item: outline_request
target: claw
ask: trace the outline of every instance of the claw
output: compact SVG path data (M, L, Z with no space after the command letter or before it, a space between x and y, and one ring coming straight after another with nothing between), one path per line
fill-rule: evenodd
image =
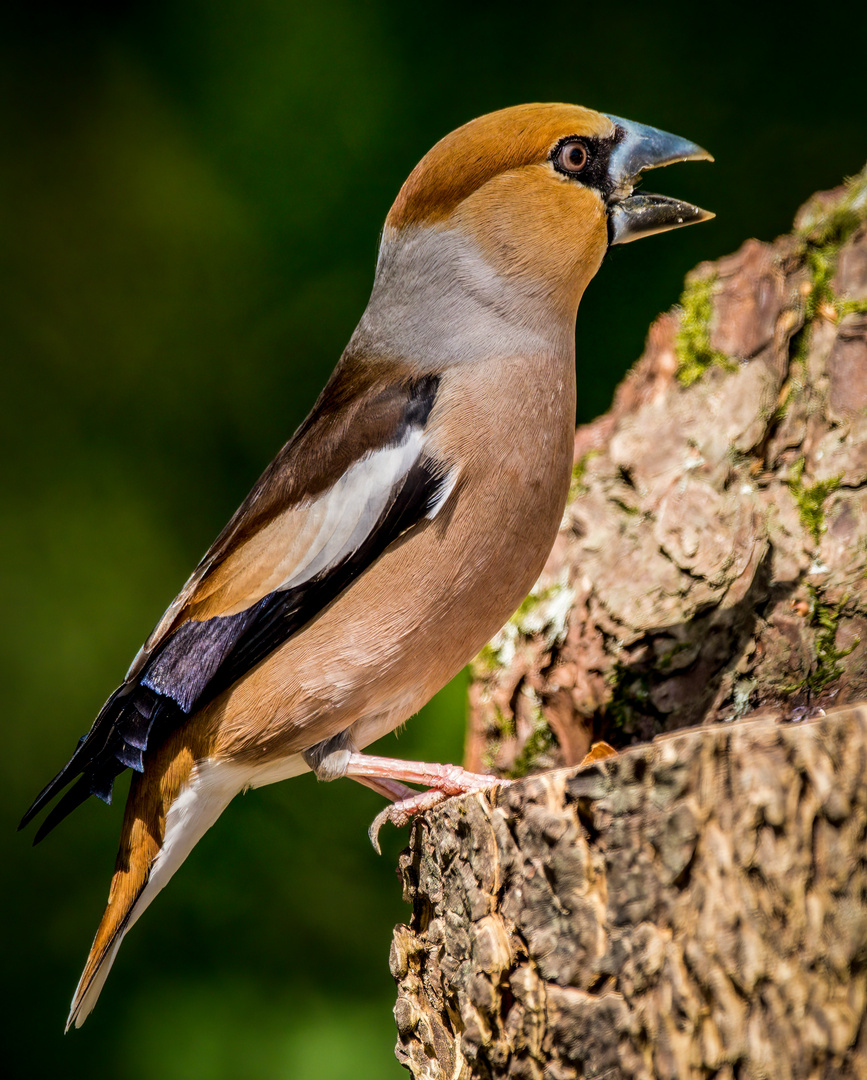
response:
M375 851L381 855L381 849L378 837L382 827L387 821L399 828L407 826L415 815L437 805L448 797L444 792L436 790L429 790L398 801L384 808L374 819L369 829L368 834Z
M434 807L446 799L458 794L473 793L490 789L493 786L504 786L510 784L508 780L486 776L477 778L486 782L470 786L459 792L431 789L397 801L383 809L374 819L370 826L368 833L372 845L377 854L382 854L378 838L381 828L387 821L399 828L406 826L418 814Z

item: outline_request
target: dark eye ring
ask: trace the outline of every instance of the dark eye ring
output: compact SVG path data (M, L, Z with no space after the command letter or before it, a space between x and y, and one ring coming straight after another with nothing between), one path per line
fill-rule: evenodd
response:
M573 139L564 143L559 147L556 158L556 163L561 170L570 174L577 174L583 171L589 160L589 154L586 146L582 140Z

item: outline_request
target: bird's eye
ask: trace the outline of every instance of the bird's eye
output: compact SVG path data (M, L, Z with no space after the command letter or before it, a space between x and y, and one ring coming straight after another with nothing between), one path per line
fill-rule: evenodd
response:
M589 156L586 145L581 140L569 140L561 145L557 153L556 163L565 173L576 174L581 173L587 164Z

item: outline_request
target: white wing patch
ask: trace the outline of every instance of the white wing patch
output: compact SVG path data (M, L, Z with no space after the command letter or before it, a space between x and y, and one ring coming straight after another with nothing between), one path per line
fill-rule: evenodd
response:
M394 490L418 459L423 445L423 432L412 428L403 442L367 454L349 468L329 491L312 502L306 510L297 510L322 521L322 525L287 577L276 588L290 589L334 565L358 548L376 525L393 496Z
M331 569L355 552L373 532L408 473L419 460L424 449L424 432L412 428L402 442L369 453L352 465L328 491L307 503L292 508L259 531L234 558L240 573L255 566L255 591L245 590L236 603L223 609L223 614L234 614L270 593L292 589ZM459 470L454 468L443 476L442 488L425 517L433 518L443 505L454 487Z

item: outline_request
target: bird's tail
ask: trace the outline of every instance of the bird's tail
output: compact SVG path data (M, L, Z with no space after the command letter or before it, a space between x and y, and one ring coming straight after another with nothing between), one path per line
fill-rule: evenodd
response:
M80 1027L95 1005L125 934L171 877L207 829L212 825L239 788L219 767L201 758L177 732L151 757L145 775L134 775L125 811L119 850L107 905L74 995L66 1027Z

